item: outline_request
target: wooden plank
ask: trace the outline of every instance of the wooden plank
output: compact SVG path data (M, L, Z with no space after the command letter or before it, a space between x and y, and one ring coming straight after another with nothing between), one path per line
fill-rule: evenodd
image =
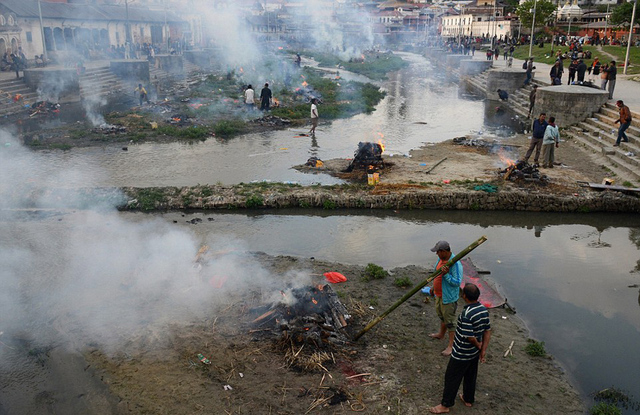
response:
M587 187L596 190L609 190L625 192L636 193L640 193L640 188L633 188L621 186L609 185L605 185L597 183L583 182L578 181L578 184L582 187Z

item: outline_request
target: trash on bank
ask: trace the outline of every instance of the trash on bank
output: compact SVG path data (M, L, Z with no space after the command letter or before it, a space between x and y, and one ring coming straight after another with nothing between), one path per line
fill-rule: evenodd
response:
M197 357L203 364L210 365L211 363L211 361L205 357L205 356L200 353L198 355L197 353Z

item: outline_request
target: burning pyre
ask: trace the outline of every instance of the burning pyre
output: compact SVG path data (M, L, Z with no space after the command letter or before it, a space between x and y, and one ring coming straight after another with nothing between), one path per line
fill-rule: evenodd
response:
M97 133L99 133L107 135L112 134L120 134L125 133L127 132L127 128L125 126L108 124L104 123L106 124L101 124L100 126L93 128L92 132Z
M519 181L533 182L542 184L546 184L548 181L548 177L540 172L536 165L532 165L522 159L515 162L508 160L508 166L504 169L499 170L498 174L505 180L509 180L514 182Z
M384 168L384 161L382 157L384 147L381 143L363 142L358 143L358 149L355 151L353 159L345 171L347 172L351 172L356 168L369 170L374 170L378 168Z
M337 346L345 346L348 342L348 338L345 332L350 317L345 306L341 303L332 288L328 285L310 286L281 291L282 301L253 311L257 312L267 310L252 322L256 329L252 331L262 336L271 335L277 340L277 344L285 350L285 357L289 365L306 370L324 369L323 363L335 359L331 351Z

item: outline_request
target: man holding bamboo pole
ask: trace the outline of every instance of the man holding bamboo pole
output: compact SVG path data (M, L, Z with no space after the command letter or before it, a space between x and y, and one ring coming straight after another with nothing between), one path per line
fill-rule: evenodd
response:
M454 256L451 251L450 244L446 241L438 241L431 251L436 253L440 260L434 269L443 271L433 280L433 290L436 297L436 312L441 322L440 328L439 332L430 334L430 337L437 339L443 339L448 331L448 345L442 352L443 357L451 355L454 339L456 313L459 296L460 286L463 276L463 268L461 263L457 262L450 268L445 264Z

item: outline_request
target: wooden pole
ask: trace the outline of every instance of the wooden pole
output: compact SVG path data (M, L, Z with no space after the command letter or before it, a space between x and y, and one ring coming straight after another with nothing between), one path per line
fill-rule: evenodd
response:
M373 320L353 338L356 341L373 327L379 323L389 314L399 306L415 294L422 288L438 276L441 272L441 270L437 270L431 274L428 278L422 281L384 312ZM469 253L487 240L486 236L483 236L474 242L447 262L445 266L450 267L463 258Z
M430 174L435 168L446 160L447 160L447 157L445 157L428 170L425 174Z

